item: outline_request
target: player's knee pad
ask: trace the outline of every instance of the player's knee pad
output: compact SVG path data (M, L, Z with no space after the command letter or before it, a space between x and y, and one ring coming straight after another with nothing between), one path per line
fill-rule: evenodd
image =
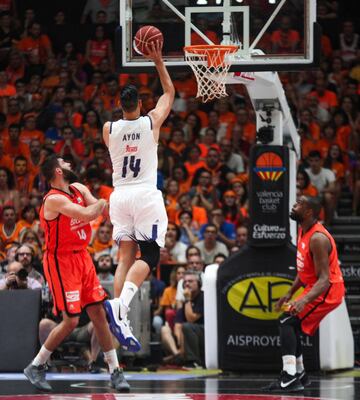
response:
M140 247L141 255L140 259L145 262L149 265L150 270L152 270L157 267L158 264L160 259L160 248L156 241L138 241L139 247Z

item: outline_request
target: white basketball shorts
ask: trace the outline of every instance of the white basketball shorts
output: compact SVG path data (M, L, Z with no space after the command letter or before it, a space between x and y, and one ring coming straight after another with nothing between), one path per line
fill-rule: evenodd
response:
M164 247L165 243L165 235L167 230L168 220L163 198L162 192L154 188L125 185L127 186L115 188L110 197L110 210L109 208L110 219L113 225L113 239L118 243L122 240L155 240L160 247Z

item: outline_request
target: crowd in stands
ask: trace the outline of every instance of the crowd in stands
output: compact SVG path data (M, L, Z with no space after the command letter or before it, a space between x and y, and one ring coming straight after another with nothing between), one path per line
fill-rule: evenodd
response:
M60 7L47 23L40 23L37 17L38 9L29 8L19 11L15 0L0 0L0 284L0 290L20 288L42 289L44 298L50 302L47 286L42 274L43 233L39 223L39 211L44 193L49 189L40 171L40 165L47 155L55 153L72 163L73 169L96 197L108 200L112 190L111 164L107 150L102 140L102 125L107 121L117 121L122 115L119 100L119 89L128 82L138 87L145 114L153 108L161 92L161 85L156 75L118 73L115 69L113 33L116 24L118 1L88 0L78 19L91 33L83 46L79 46L67 24L68 15ZM201 288L201 276L206 265L222 261L246 244L248 231L248 165L250 148L256 141L255 115L245 89L241 85L228 87L229 97L204 105L197 99L195 78L189 71L171 73L177 93L173 110L162 128L159 149L158 188L163 191L169 222L165 247L161 253L161 264L173 269L167 286L158 282L161 274L148 278L157 290L153 290L153 330L163 343L166 362L194 363L203 364L203 304ZM359 106L360 60L360 39L355 20L338 18L339 1L318 1L318 16L323 28L321 68L315 71L279 73L301 138L302 158L298 165L297 184L298 194L321 197L323 201L322 220L327 224L331 223L341 191L346 187L353 193L353 215L360 215L360 110ZM112 238L111 222L100 217L92 222L93 236L89 248L102 281L111 282L120 250ZM298 42L296 31L291 29L291 16L286 16L278 28L278 36L268 38L274 47L289 41L296 47ZM186 303L192 301L195 312L190 315ZM46 320L41 325L49 331L54 325ZM42 317L50 318L48 308Z

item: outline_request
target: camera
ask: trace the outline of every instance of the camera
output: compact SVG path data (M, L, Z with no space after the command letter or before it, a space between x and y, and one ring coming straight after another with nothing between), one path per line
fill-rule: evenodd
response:
M19 279L19 280L23 281L27 279L28 275L28 271L27 273L26 269L22 268L16 273L16 275Z
M257 132L257 140L258 140L263 144L267 144L273 141L274 139L274 127L270 125L268 126L264 126L259 128Z

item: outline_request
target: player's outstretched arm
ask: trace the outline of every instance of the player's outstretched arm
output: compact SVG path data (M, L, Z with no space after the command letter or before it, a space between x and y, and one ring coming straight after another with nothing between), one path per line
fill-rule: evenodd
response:
M84 222L89 222L95 219L100 215L107 204L106 200L102 199L95 201L97 202L86 207L81 206L77 204L71 202L69 199L62 195L52 195L47 198L45 204L45 218L47 213L60 213L68 217L77 219Z
M103 137L104 143L105 143L108 148L109 146L109 142L110 126L110 122L106 122L103 127Z
M151 111L149 113L153 123L153 128L154 132L158 132L162 124L170 113L174 101L175 93L175 89L169 74L163 60L161 50L161 44L158 40L157 42L152 42L147 45L147 53L146 57L152 60L155 64L156 69L157 69L162 87L164 93L159 99L155 108Z

